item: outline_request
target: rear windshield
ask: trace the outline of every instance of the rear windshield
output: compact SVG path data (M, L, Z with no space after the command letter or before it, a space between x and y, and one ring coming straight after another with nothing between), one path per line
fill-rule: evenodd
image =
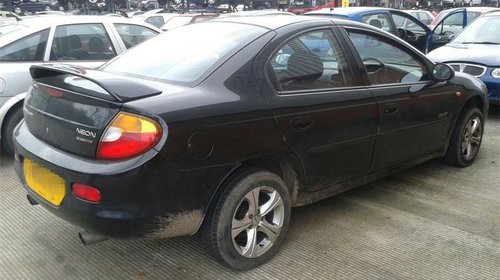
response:
M212 71L240 49L266 32L268 30L256 26L232 23L210 22L184 26L161 34L131 49L102 67L106 71L127 76L179 84L189 86L196 84Z

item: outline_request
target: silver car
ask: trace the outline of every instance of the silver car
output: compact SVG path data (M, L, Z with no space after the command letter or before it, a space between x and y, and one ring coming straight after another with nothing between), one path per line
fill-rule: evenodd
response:
M51 63L68 63L88 67L97 67L131 47L159 34L160 30L148 24L134 21L124 18L96 16L46 16L42 17L31 17L0 26L0 137L4 150L8 153L13 153L12 137L13 129L23 117L22 104L25 94L31 82L29 67L34 64Z

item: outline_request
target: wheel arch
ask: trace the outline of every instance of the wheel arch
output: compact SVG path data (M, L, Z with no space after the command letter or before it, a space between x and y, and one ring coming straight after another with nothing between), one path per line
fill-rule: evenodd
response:
M206 206L203 214L203 218L198 227L196 233L202 226L208 213L213 210L214 205L218 197L220 197L228 183L231 180L236 176L245 170L252 168L260 169L269 171L280 177L285 183L290 194L291 206L293 207L297 199L301 183L303 176L302 168L299 161L293 155L267 154L250 158L243 161L227 173L221 181L218 184L211 198Z
M14 111L14 110L23 106L24 99L26 95L26 93L21 93L8 99L0 108L0 140L2 139L3 129L5 122L8 118Z
M455 127L457 123L463 116L467 111L468 109L472 107L476 107L480 109L483 114L485 118L488 111L488 109L484 99L479 95L474 95L469 97L467 101L463 104L459 110L457 115L453 121L452 126L450 126L450 128L448 132L448 139L446 149L444 149L445 152L448 148L449 143L451 140L451 136Z

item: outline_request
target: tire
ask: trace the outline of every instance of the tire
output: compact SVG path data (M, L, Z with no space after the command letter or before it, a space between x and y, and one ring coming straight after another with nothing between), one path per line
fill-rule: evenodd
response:
M289 193L285 184L281 178L271 172L249 168L230 179L224 190L215 202L214 206L205 219L202 235L204 243L210 253L221 263L237 270L246 270L254 268L264 263L274 256L285 239L289 223L291 210ZM255 201L259 207L252 207Z
M1 139L4 150L8 155L13 155L14 153L13 133L15 128L23 118L23 114L22 107L18 107L8 114L2 126L2 137Z
M479 151L482 140L484 128L484 117L481 111L476 107L469 107L461 116L454 128L450 141L450 145L445 156L445 162L451 165L459 167L466 167L472 164L476 158Z
M19 7L18 6L14 7L13 11L18 15L22 15L23 14L23 10Z

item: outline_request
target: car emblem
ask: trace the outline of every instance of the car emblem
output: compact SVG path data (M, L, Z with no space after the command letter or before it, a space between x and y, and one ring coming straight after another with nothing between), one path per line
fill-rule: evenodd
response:
M466 66L466 64L460 64L459 67L459 71L462 72L463 72Z

